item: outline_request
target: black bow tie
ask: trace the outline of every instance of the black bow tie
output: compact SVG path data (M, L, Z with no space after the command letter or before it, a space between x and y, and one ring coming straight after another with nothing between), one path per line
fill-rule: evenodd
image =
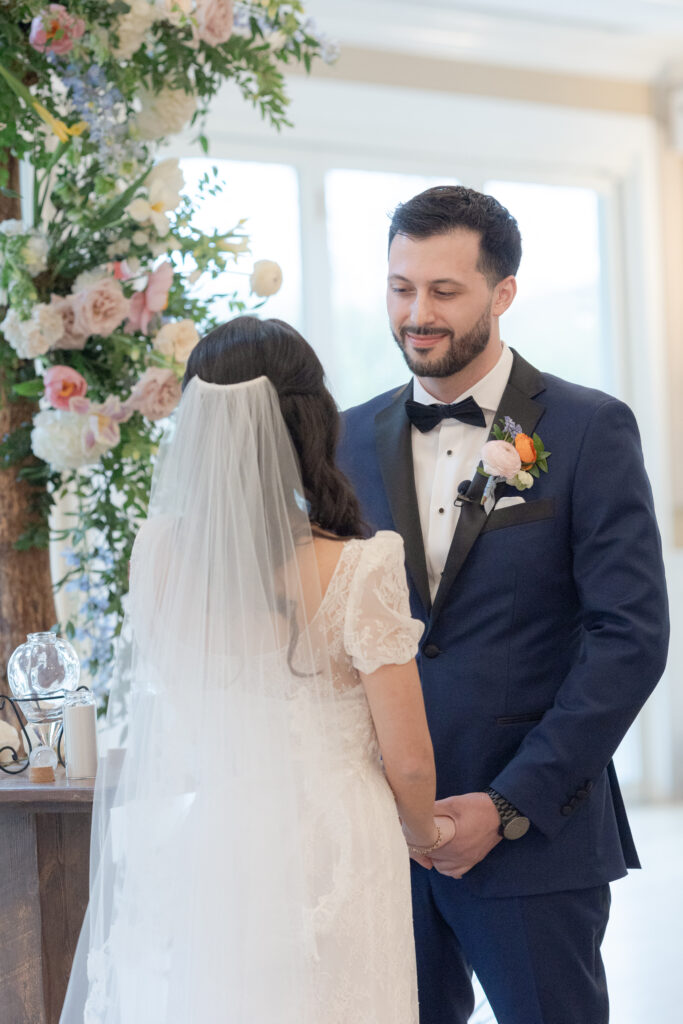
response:
M474 426L486 427L486 423L484 413L476 401L471 396L458 403L425 405L408 398L405 404L406 412L412 424L423 433L430 431L446 418L452 418Z

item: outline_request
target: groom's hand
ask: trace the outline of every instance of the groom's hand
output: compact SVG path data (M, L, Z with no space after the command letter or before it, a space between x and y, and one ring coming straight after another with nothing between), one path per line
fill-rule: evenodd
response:
M435 805L435 814L449 815L455 821L455 835L451 841L430 854L433 865L439 872L458 879L484 858L502 838L499 834L500 819L497 809L488 795L482 792L474 792L437 801Z

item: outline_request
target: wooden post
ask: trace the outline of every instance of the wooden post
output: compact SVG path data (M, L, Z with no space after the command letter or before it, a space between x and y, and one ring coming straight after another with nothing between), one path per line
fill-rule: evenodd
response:
M14 648L24 641L28 632L49 630L56 620L48 549L15 550L13 545L29 523L29 502L36 488L16 479L20 466L0 469L0 693L8 693L6 672L7 662ZM0 439L21 425L31 421L38 405L26 399L10 400L11 388L0 372ZM0 221L13 218L21 219L21 200L17 198L0 195ZM19 193L19 165L15 157L10 157L10 188ZM4 317L4 308L0 307L0 316ZM24 464L30 464L32 457L28 457ZM2 712L11 722L12 716Z

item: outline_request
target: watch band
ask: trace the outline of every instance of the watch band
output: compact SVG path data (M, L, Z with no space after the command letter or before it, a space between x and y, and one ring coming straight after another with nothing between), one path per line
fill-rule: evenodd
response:
M528 831L530 824L529 818L523 815L504 797L489 786L486 793L491 799L500 817L499 833L504 839L514 840L522 837Z

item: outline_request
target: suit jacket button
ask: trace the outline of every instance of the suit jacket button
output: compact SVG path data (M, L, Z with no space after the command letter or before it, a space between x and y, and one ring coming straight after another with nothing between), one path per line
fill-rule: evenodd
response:
M594 785L594 783L590 780L588 780L584 783L584 788L588 794L593 789Z
M576 797L580 799L585 799L589 794L589 790L585 788L581 788L576 791Z
M441 653L442 653L438 646L432 643L429 643L424 646L423 650L423 654L427 657L431 659L437 657Z
M572 806L570 804L566 804L561 807L560 812L563 816L568 816L572 814L573 810Z

